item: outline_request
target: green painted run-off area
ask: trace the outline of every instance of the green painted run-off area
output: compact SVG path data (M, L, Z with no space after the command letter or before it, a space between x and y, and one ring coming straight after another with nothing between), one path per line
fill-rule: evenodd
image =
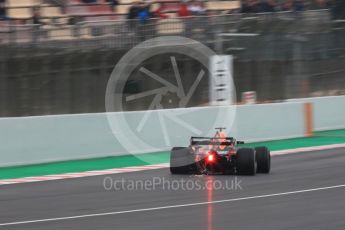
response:
M79 160L59 162L24 166L8 167L0 168L0 179L10 179L34 176L68 173L73 172L80 172L94 170L98 170L134 166L141 166L151 164L165 163L169 162L169 152L158 152L156 153L148 153L137 156L131 155L101 158L85 160ZM333 144L345 143L345 130L334 130L332 131L316 132L314 136L309 138L298 138L254 143L243 145L251 147L265 145L272 151L305 147L318 146Z

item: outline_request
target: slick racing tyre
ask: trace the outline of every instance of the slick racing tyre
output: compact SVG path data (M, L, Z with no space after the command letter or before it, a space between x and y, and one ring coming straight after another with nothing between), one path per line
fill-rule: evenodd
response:
M170 172L173 174L185 174L192 173L196 172L196 165L195 163L193 154L190 153L188 148L182 147L175 147L171 150L170 161Z
M270 152L267 147L256 147L255 149L256 153L257 169L257 173L269 173L270 171L271 163L271 159Z
M255 175L256 171L256 166L255 153L254 149L250 148L240 148L242 149L238 149L236 156L236 169L238 174L241 175Z

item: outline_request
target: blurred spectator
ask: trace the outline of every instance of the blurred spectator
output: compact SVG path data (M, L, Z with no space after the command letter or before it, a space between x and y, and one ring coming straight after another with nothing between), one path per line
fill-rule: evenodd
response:
M128 11L127 18L129 21L128 20L129 26L130 29L135 29L136 25L136 20L134 20L138 18L138 14L140 9L140 4L141 4L138 0L137 2L133 2L133 3L130 7Z
M164 8L164 5L161 3L159 3L159 5L157 9L153 12L152 17L156 18L160 18L164 19L168 18L168 15L163 12Z
M260 12L260 8L259 3L257 0L244 0L242 3L241 12L244 13L256 13Z
M296 12L304 11L305 9L305 7L304 0L294 0L293 6L293 10Z
M0 20L6 20L8 19L6 10L5 5L5 0L0 0Z
M119 4L118 0L106 0L109 4L112 12L116 12L117 11L117 7Z
M140 2L133 2L133 3L129 9L127 16L127 19L135 19L137 18L140 7Z
M285 11L292 11L293 9L293 0L288 0L282 4L282 10Z
M293 11L297 12L304 11L305 9L305 4L303 0L288 0L283 4L282 9L284 11Z
M188 6L187 2L183 0L183 2L182 0L179 6L178 12L178 16L180 17L186 17L191 16L191 14L188 8Z
M140 3L139 8L137 15L139 19L139 22L142 24L146 24L147 20L150 18L149 5L148 5L144 3Z
M41 28L42 25L46 24L41 19L40 8L34 8L33 11L32 24L34 24L33 31L33 42L36 43L42 36L47 37L46 31L42 31Z
M249 1L247 0L243 0L241 3L241 13L250 13L250 9L251 10L249 5Z
M139 8L137 16L139 20L138 30L137 33L141 42L147 39L153 31L151 25L153 24L148 23L151 15L150 12L150 4L147 4L143 2L142 2L139 4Z
M40 25L39 26L43 24L41 20L40 9L38 8L37 8L33 9L33 11L32 24L36 25Z
M203 2L198 0L192 0L188 6L188 9L191 15L195 15L196 16L201 15L205 15L206 11L206 9Z
M281 10L286 11L296 11L294 12L304 11L306 7L305 5L305 1L303 0L286 0L282 2L282 1L274 0L243 0L241 6L241 12L244 13L252 13L269 12L273 12ZM329 7L329 4L326 3L330 1L328 0L318 0L322 6L324 3L324 7Z
M261 12L275 12L276 4L275 0L261 0L259 4L258 9Z

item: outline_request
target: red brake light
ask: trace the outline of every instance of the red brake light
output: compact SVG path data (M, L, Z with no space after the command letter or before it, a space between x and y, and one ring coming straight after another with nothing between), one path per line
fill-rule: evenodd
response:
M214 156L215 155L211 154L210 155L209 154L207 158L208 162L213 162L214 160Z

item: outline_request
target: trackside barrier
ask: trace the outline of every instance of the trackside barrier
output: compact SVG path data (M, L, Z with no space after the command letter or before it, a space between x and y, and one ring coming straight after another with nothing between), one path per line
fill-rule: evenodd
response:
M292 102L311 103L313 106L313 115L314 131L322 131L326 130L345 129L345 96L331 96L327 97L315 97L311 98L293 99L288 100L288 102Z
M305 101L299 101L284 103L245 105L237 106L235 114L233 106L192 108L186 109L158 110L152 111L141 131L133 134L142 118L144 112L120 112L108 114L103 113L95 114L62 115L14 118L0 118L0 167L41 163L77 159L83 159L130 154L138 154L147 152L168 150L173 146L186 146L191 135L196 135L196 130L186 128L185 123L200 131L199 135L211 135L214 127L226 126L230 136L234 136L238 139L250 142L308 136L312 134L312 130L345 128L344 114L345 102L345 97L336 97L334 98L316 98ZM168 134L168 141L161 128L159 121L159 117L168 115L177 117L184 116L182 124L175 119L166 119L165 128ZM111 128L107 119L118 121L126 122ZM126 141L121 139L121 135L131 137ZM328 104L332 102L332 107Z

